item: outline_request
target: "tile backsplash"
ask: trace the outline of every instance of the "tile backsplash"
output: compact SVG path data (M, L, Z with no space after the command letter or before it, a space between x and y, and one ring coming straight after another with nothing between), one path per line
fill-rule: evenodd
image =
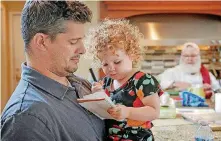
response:
M143 48L143 57L144 61L142 63L141 67L142 71L153 74L153 75L157 75L161 73L165 70L169 68L173 67L179 64L179 60L181 52L181 47L175 47L157 46L153 46L147 47L147 46ZM213 73L218 70L219 72L221 69L221 56L220 49L221 47L215 46L200 46L201 54L201 59L203 64Z

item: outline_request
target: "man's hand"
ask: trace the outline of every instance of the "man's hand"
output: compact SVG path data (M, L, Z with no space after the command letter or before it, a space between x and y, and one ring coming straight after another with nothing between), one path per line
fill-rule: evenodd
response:
M173 87L177 88L179 91L185 90L189 88L190 86L191 88L191 84L186 82L174 82L173 85Z
M130 108L123 105L116 105L116 106L109 109L108 108L108 113L114 118L117 120L122 120L128 118L130 113Z
M103 82L101 81L97 82L94 82L92 86L92 93L99 92L97 91L102 91L103 89L102 90Z
M213 92L212 88L210 84L205 83L204 85L203 83L203 87L206 97L206 98L210 98Z

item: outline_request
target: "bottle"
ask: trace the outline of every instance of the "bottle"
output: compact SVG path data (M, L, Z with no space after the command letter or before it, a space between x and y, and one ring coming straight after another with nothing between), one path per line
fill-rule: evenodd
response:
M199 122L200 126L197 131L195 135L195 141L212 141L214 140L214 136L212 131L207 122L201 121Z

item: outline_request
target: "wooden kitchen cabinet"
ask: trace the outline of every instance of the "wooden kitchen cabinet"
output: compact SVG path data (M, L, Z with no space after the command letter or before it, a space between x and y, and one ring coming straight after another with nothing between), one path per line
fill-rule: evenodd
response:
M183 13L202 14L206 14L217 15L221 16L221 1L104 1L100 2L100 19L103 19L107 17L112 18L125 18L140 15L147 14L174 13Z
M5 106L5 105L15 88L20 79L21 71L21 63L25 61L24 49L24 45L21 34L20 25L21 12L23 7L25 3L25 1L1 1L1 7L2 15L1 19L2 23L2 35L1 58L1 98L2 96L1 105L1 112Z

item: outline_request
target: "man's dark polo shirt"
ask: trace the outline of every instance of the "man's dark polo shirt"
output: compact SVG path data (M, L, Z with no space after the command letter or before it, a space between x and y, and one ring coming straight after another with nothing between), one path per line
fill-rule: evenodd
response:
M20 81L16 89L12 95L5 108L2 114L1 121L1 135L2 141L94 141L103 140L104 132L104 125L103 121L86 111L78 104L76 100L78 96L82 97L85 93L85 89L80 81L71 81L71 85L74 87L67 87L41 74L35 70L23 64L22 67L22 76Z

